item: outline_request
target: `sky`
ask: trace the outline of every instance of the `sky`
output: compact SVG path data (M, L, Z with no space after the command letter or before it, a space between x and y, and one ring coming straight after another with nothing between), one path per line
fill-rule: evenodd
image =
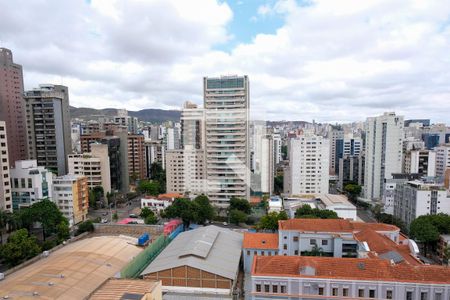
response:
M202 80L203 76L238 75L249 75L251 116L255 119L278 120L300 120L333 123L359 121L391 110L407 118L430 118L434 123L450 121L450 1L446 0L258 0L58 0L0 0L0 47L12 49L15 61L23 66L25 89L32 89L42 83L64 84L70 88L70 104L77 107L143 109L149 108L180 109L186 99L202 105Z

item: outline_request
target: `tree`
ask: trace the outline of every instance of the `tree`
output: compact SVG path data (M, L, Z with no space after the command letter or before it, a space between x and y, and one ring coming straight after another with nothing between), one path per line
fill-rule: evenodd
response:
M279 212L278 216L278 220L288 220L289 218L286 212L284 211L280 211L282 212Z
M429 245L438 241L439 237L439 232L436 227L432 224L425 218L419 217L412 222L410 226L410 236L415 239L419 242L423 243L424 247L424 254L426 255Z
M375 217L378 222L382 223L391 224L396 226L399 227L402 232L406 233L406 226L404 222L401 219L394 216L390 214L384 213L377 213L379 214L375 214Z
M275 212L271 212L261 218L257 226L258 229L264 229L271 230L273 231L278 230L278 221L279 221L281 217L285 218L285 214L283 214Z
M118 215L116 211L112 216L112 220L115 222L117 222L118 218Z
M450 263L450 245L448 245L444 247L443 251L442 255L443 253L443 262L447 267Z
M154 214L153 211L152 211L147 207L143 207L145 208L142 208L140 215L140 217L144 219L145 220L149 215Z
M283 185L284 177L283 175L279 175L274 178L274 194L280 195L283 191Z
M311 251L306 251L301 255L306 256L323 256L323 249L316 244L312 247Z
M149 214L144 220L145 224L153 225L157 223L158 221L157 217L152 211L152 214Z
M160 163L154 162L156 163L152 163L150 171L150 178L154 181L158 182L159 184L159 193L165 193L166 191L166 174Z
M296 210L295 215L296 218L310 218L331 219L337 219L339 218L336 212L335 211L327 210L323 210L316 208L312 209L310 205L306 204L304 204Z
M28 235L28 231L25 229L20 229L10 235L8 242L1 249L0 255L8 266L12 267L19 264L27 259L31 258L35 256L41 252L40 246L38 245L34 236L30 237Z
M139 182L138 189L139 191L146 194L154 196L157 196L160 192L160 187L158 182L153 180L142 180Z
M245 223L248 217L248 216L245 212L235 209L234 209L230 211L230 222L234 224L238 225L241 223Z
M58 208L55 203L47 199L45 199L32 205L28 208L23 208L20 213L22 224L25 228L31 229L32 224L36 222L40 223L43 229L44 233L44 241L46 237L47 237L57 233L58 229L58 225L62 222L67 222L66 218L63 215Z
M57 226L57 232L58 240L61 242L70 238L70 231L67 220L62 220Z
M191 222L197 220L197 213L194 209L194 205L189 199L181 198L176 198L170 206L166 208L164 212L164 216L168 218L181 218L183 222L185 228L188 228Z
M215 211L213 207L210 202L208 197L204 195L198 195L193 201L193 209L197 211L196 216L197 214L197 218L196 221L200 224L205 224L206 220L210 220L214 219Z
M231 197L229 204L229 210L239 210L245 213L246 214L250 214L251 212L251 208L250 204L246 199L234 197Z
M350 199L351 200L355 202L356 200L357 202L357 198L360 194L362 190L361 186L357 184L349 183L344 186L344 190L347 194Z
M87 220L83 222L79 224L78 223L78 228L76 234L78 235L85 232L93 232L94 230L94 226L93 221L89 220Z
M4 244L3 243L3 235L6 230L7 230L8 224L8 213L5 211L0 209L0 245Z
M281 148L282 155L282 159L285 160L288 158L288 152L287 145L282 145Z

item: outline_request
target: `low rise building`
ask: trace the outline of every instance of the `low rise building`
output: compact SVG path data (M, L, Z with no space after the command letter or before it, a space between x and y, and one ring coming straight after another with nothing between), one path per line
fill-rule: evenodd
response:
M409 181L402 183L396 185L394 203L394 216L399 218L409 227L412 221L418 217L424 215L433 215L441 213L450 213L450 196L444 185L418 180L413 181Z
M72 226L86 220L89 206L89 193L87 177L79 175L63 175L65 176L56 177L53 182L53 200L63 214L68 220L70 226Z
M255 256L271 256L278 255L278 233L248 233L244 233L243 246L243 255L244 271L248 274L251 270L253 260Z
M231 230L214 226L208 226L181 233L175 238L141 274L145 280L162 280L163 291L176 291L182 294L206 293L229 295L236 285L238 275L242 249L242 234L235 232Z
M146 196L143 198L141 198L141 209L145 207L149 208L153 211L159 213L163 210L172 205L173 201L178 198L182 198L183 196L182 194L174 193L169 193L165 194L161 194L157 197L151 196Z
M270 197L268 202L269 208L269 212L279 212L283 210L283 201L281 197L277 196L274 196Z
M311 257L287 256L256 256L254 260L251 275L251 299L327 299L405 299L409 300L418 299L448 299L450 295L450 268L439 266L422 266L418 267L407 264L392 264L389 260L378 259Z
M161 281L154 281L134 279L122 279L110 278L97 289L88 299L91 300L162 300L162 296Z
M43 199L52 199L52 194L53 174L43 166L38 166L36 160L23 160L15 162L15 167L10 170L11 178L12 202L13 209L16 210L21 208L30 206Z

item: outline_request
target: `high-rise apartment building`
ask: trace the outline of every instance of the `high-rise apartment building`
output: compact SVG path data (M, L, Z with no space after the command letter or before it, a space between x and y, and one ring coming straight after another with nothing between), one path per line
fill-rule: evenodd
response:
M187 145L181 150L170 150L166 152L166 189L167 193L176 193L183 194L188 193L196 195L204 193L207 187L205 172L205 152L201 149L196 149L191 145Z
M403 167L404 173L415 174L420 174L420 176L431 177L436 176L436 152L431 150L412 150L405 153L404 163Z
M12 212L11 188L10 183L10 175L9 166L10 168L8 153L8 139L6 129L6 124L4 121L0 121L0 210L6 210Z
M435 148L436 152L436 176L443 178L444 178L446 169L450 169L450 143Z
M280 163L282 160L282 141L281 136L279 133L275 133L271 135L273 136L272 137L274 149L273 151L274 155L274 161L275 165Z
M289 152L289 172L286 177L289 184L286 192L291 195L316 194L324 194L329 192L329 150L330 152L329 140L322 137L310 134L307 134L290 140Z
M68 87L60 85L40 85L40 87L26 92L25 94L28 144L28 151L30 159L36 159L39 166L43 166L60 175L67 174L67 157L71 150L71 127L70 120Z
M364 181L364 166L365 160L364 155L360 155L356 156L352 155L346 155L342 158L339 159L339 163L338 188L343 189L346 184L351 183L356 183L359 185L363 185Z
M128 173L131 179L137 180L141 180L146 178L145 146L144 141L144 135L132 135L128 134Z
M162 169L166 168L165 148L161 141L159 140L153 141L155 140L145 140L144 143L145 154L146 170L146 175L147 179L152 177L151 171L151 167L153 163L157 163L161 165Z
M181 113L181 117L180 121L181 125L181 149L188 145L192 146L196 149L204 149L205 145L204 140L205 129L204 122L204 108L199 108L196 104L186 101L183 106Z
M402 165L403 125L403 116L397 116L392 112L390 113L385 113L381 116L368 118L366 122L365 165L364 198L375 200L381 200L385 180L392 178L392 173L401 173Z
M336 152L336 141L340 139L343 139L344 135L344 131L343 130L339 128L331 127L331 129L328 133L328 136L330 148L329 155L330 153L329 162L329 170L331 175L335 175L336 171L335 169L338 162L339 157L337 157Z
M345 156L357 156L361 153L362 149L362 142L361 138L357 137L349 136L345 136L342 138L336 139L335 142L335 159L334 164L335 162L334 169L336 174L339 174L339 160Z
M53 184L53 201L58 207L61 212L68 220L70 227L86 220L89 206L89 191L87 177L79 175L63 175L55 178Z
M18 160L27 159L27 140L26 125L25 110L23 98L23 81L22 66L13 62L13 56L11 50L3 48L0 48L0 120L5 121L9 140L15 142L10 142L8 145L8 153L9 157L8 161L11 167Z
M102 186L105 194L111 191L110 164L108 153L108 145L96 143L91 145L91 152L80 154L70 154L68 158L68 166L69 174L86 176L88 181L88 185L91 189L97 186Z
M38 165L36 160L23 160L15 162L15 167L10 169L11 177L12 199L12 204L14 210L30 206L44 199L52 199L52 191L53 175L47 168Z
M250 107L249 90L249 81L247 76L223 76L219 77L204 77L205 137L206 164L207 168L206 174L208 182L208 197L215 205L224 207L228 206L231 196L249 199L250 183L249 122L249 111Z

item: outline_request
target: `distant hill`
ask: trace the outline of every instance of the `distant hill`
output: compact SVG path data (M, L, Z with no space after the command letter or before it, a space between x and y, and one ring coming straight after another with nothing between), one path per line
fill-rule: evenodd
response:
M181 112L176 110L149 109L148 109L145 109L137 111L127 111L130 116L136 117L143 121L155 123L161 123L165 121L179 121L180 119ZM111 108L102 109L84 108L85 107L78 108L71 106L70 107L71 118L89 119L93 119L93 116L100 115L113 116L117 115L117 109Z

